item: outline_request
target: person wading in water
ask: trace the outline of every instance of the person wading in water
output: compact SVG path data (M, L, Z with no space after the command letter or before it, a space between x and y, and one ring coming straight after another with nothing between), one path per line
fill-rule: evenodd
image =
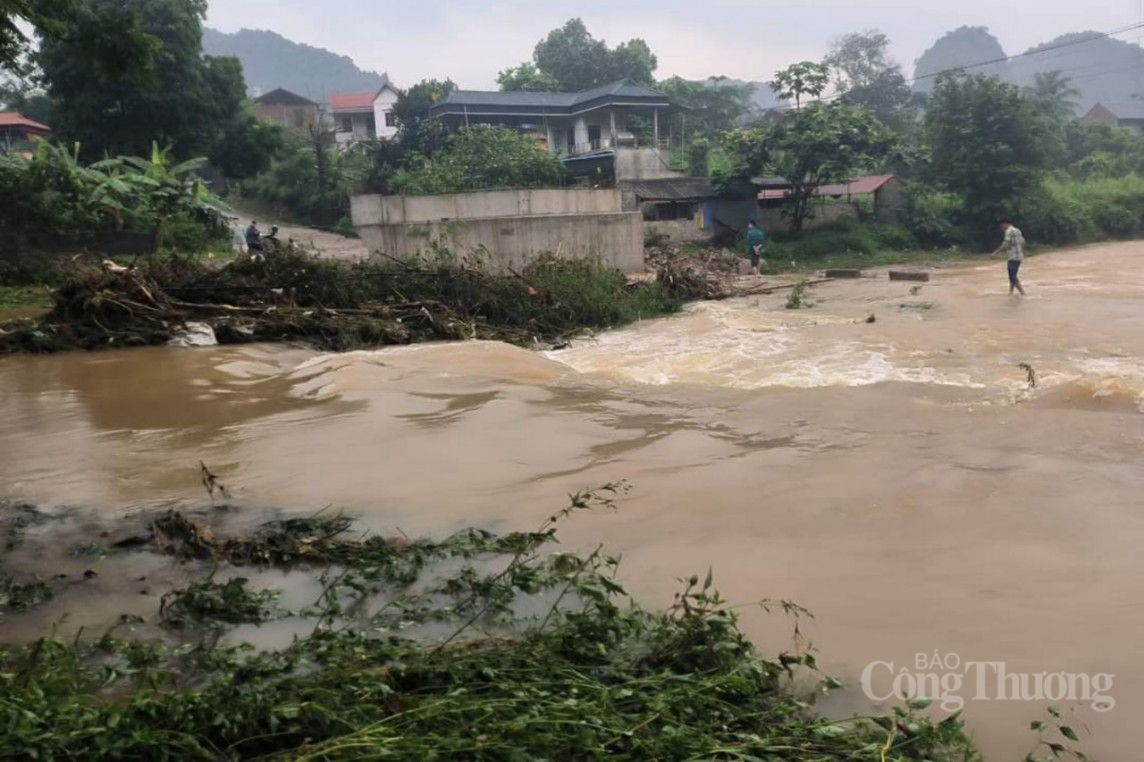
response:
M1024 258L1024 240L1022 232L1007 219L1003 219L1000 223L1004 238L1000 247L994 253L994 257L1004 251L1008 254L1008 274L1010 286L1009 293L1013 294L1015 290L1024 296L1025 292L1018 277L1018 272Z

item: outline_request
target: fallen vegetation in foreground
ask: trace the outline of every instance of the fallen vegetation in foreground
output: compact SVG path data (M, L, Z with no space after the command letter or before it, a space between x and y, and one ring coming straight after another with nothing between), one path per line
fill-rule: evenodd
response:
M41 319L14 321L0 325L0 353L55 351L166 344L189 323L206 323L222 344L298 340L335 351L436 340L473 339L499 340L523 346L560 342L583 330L608 328L677 311L681 301L657 283L629 284L623 274L595 262L542 257L514 277L491 275L475 261L458 261L445 251L432 260L412 264L368 262L349 263L326 260L289 243L272 245L264 262L245 260L218 267L175 257L144 264L136 268L76 266L54 292L52 310Z
M26 646L0 647L0 749L31 759L219 760L460 759L485 760L814 760L960 761L980 759L956 715L937 723L922 715L929 702L913 701L887 715L831 720L815 715L812 693L797 692L790 677L817 667L806 651L762 659L737 625L736 612L714 590L711 577L685 579L672 607L658 614L633 603L615 577L619 561L600 550L586 556L549 552L559 521L577 512L610 507L619 484L572 496L570 505L533 532L498 535L471 529L440 542L351 536L348 518L322 515L271 522L247 537L217 537L205 526L173 512L152 519L143 532L115 543L106 552L158 552L199 570L198 580L165 596L154 622L131 619L94 640L45 638ZM305 569L321 575L322 592L313 605L301 611L280 611L274 590L256 590L242 576L220 574L226 568ZM309 632L279 652L218 645L230 626L276 620L299 622ZM808 612L784 601L774 605L797 619ZM839 687L827 678L818 690Z

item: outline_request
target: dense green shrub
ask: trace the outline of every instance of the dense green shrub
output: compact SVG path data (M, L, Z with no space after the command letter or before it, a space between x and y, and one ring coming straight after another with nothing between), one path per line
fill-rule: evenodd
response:
M874 225L867 228L873 236L879 249L894 251L911 251L919 248L919 242L912 232L904 226L896 225Z
M538 147L533 138L512 129L485 125L476 125L459 129L450 136L446 148L432 157L412 156L407 158L406 167L397 173L394 183L398 192L412 195L454 193L479 189L559 186L564 183L566 172L563 163L554 155Z
M786 233L775 236L768 244L767 256L775 259L797 261L819 259L842 254L860 254L872 256L882 251L908 251L917 248L917 241L910 231L900 226L863 223L850 219L843 219L829 225L797 235Z
M902 212L904 225L912 234L918 243L926 247L947 247L965 243L965 235L954 223L956 216L962 212L963 206L960 199L954 194L940 191L931 187L916 183L907 184Z
M1041 188L1022 199L1018 207L1019 224L1029 240L1052 245L1063 245L1109 239L1130 238L1137 234L1144 223L1144 177L1133 174L1121 177L1103 177L1077 181L1065 173L1045 180Z
M215 211L217 203L193 175L203 162L187 162L172 167L165 152L155 147L149 159L130 157L107 159L85 166L68 150L42 141L32 159L15 156L0 156L0 230L3 234L3 252L9 259L24 250L35 250L44 243L58 245L60 241L82 242L104 238L109 234L131 234L154 237L156 245L200 252L226 233L224 219Z
M1014 215L1027 240L1050 245L1062 245L1092 240L1098 236L1084 204L1067 194L1055 193L1043 187L1022 198Z
M276 158L267 172L242 184L243 195L256 199L263 206L267 206L274 218L298 220L308 224L333 225L349 214L349 189L355 155L345 155L330 146L320 146L304 141L292 141Z

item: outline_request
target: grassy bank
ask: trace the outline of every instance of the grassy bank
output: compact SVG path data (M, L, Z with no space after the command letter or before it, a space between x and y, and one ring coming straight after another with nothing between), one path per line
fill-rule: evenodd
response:
M648 611L632 601L616 579L618 561L602 550L585 556L555 551L558 525L576 513L609 509L622 484L578 495L534 532L499 535L471 529L441 541L353 536L348 518L324 516L278 520L243 536L223 536L174 512L142 519L133 535L100 549L101 554L164 553L183 565L192 582L166 594L152 618L126 618L110 631L65 641L49 636L25 646L0 646L0 748L27 758L332 760L355 759L587 760L608 757L635 760L979 760L958 716L937 723L926 718L924 699L884 715L830 721L813 712L813 696L839 684L817 672L812 653L797 650L763 657L739 629L734 607L720 598L709 575L685 579L667 611ZM256 589L242 576L257 568L300 571L322 580L321 594L303 610L283 611L276 590ZM220 638L238 625L284 623L303 633L282 651L219 646ZM796 619L808 613L782 601L773 607ZM793 676L817 677L810 689L796 689ZM5 537L18 543L19 528Z
M833 224L797 235L784 233L771 237L766 245L767 272L775 273L794 272L811 272L831 268L857 269L885 267L899 265L957 261L965 258L966 254L950 248L925 250L909 230L900 226L865 224L850 220L841 220Z
M928 266L970 261L982 257L949 250L908 250L902 251L882 250L871 253L843 250L836 253L792 259L780 248L766 251L764 255L768 262L764 272L773 274L796 273L811 273L829 269L872 269L899 266Z
M52 302L50 291L44 286L0 286L0 323L19 318L37 318L51 310Z
M773 274L818 272L827 269L871 269L898 266L939 266L958 263L988 261L988 254L957 246L924 248L907 229L897 226L880 225L845 220L798 235L784 233L768 238L763 257L769 262L764 272ZM1035 242L1027 237L1026 254L1035 254L1053 250L1054 245ZM746 242L740 242L734 250L738 256L746 258ZM1097 236L1091 240L1108 240L1108 237ZM995 243L1000 244L1000 232Z
M491 275L477 256L459 260L446 250L438 250L433 259L409 264L376 261L353 263L324 260L291 244L272 245L265 262L241 261L218 267L196 258L171 257L142 264L138 269L109 271L99 266L73 266L54 293L52 310L41 319L7 323L0 338L0 353L39 352L164 344L188 321L209 324L221 343L300 340L334 351L435 340L496 339L524 346L559 343L578 332L608 328L677 311L681 301L659 283L629 284L622 274L597 262L541 257L517 275Z

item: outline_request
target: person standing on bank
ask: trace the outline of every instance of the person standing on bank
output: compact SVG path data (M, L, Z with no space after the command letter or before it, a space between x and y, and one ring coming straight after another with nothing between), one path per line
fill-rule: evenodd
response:
M1004 237L1001 245L994 253L994 257L1003 251L1007 252L1008 260L1007 264L1010 287L1009 292L1011 296L1016 289L1023 297L1025 293L1018 277L1018 271L1024 259L1024 240L1022 232L1007 219L1003 219L1000 224Z
M261 231L259 230L257 221L252 221L245 231L247 248L253 253L253 252L262 250L261 235Z
M748 253L750 257L752 268L751 272L755 276L760 276L760 267L766 265L766 261L761 258L764 242L765 244L765 235L753 220L748 222L747 240L748 244Z

